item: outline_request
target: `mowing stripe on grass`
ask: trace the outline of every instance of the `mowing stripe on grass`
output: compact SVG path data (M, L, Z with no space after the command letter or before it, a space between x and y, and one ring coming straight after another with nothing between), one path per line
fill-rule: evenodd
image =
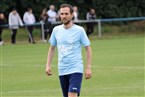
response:
M92 66L92 68L106 68L110 69L108 68L113 69L145 69L145 66L140 67L142 66ZM25 68L30 67L45 67L45 65L38 65L40 64L36 65L27 65L29 64L25 65L27 64L23 65L25 64L21 65L23 64L19 65L12 64L9 64L5 65L0 65L0 66L5 67L27 67ZM57 65L50 65L53 67L57 67Z
M62 90L58 89L55 89L51 90L47 89L49 90L44 89L46 90L33 90L19 91L2 91L3 94L7 94L20 93L27 93L40 92L58 92ZM143 88L143 86L137 86L133 87L102 87L104 88L98 87L97 90L93 90L95 91L100 90L110 90L123 89L134 89ZM92 89L88 90L89 89L83 89L83 91L88 91L89 92L90 91L91 93Z

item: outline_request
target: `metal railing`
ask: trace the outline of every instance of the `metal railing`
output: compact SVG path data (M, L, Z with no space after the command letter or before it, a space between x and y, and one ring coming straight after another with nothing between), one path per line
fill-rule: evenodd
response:
M75 23L98 23L98 37L101 38L102 37L101 24L103 22L109 22L124 21L128 21L141 20L145 20L145 17L134 17L130 18L116 18L106 19L102 19L88 20L82 20L72 21ZM40 25L41 26L42 40L42 41L46 40L44 38L44 22L40 21L41 22L37 22L31 25L36 26ZM53 22L52 25L61 24L61 22L59 21L55 22ZM0 27L8 27L11 25L6 24L5 25L1 25ZM25 24L22 26L31 26L26 24ZM15 25L13 26L17 26L19 25Z

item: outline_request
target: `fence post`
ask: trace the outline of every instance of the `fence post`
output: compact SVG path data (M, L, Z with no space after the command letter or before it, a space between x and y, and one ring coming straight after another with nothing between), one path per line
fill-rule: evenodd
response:
M42 37L42 42L44 42L45 41L44 36L44 22L42 21L40 21L41 25Z
M98 20L98 35L100 39L102 35L101 34L101 20Z

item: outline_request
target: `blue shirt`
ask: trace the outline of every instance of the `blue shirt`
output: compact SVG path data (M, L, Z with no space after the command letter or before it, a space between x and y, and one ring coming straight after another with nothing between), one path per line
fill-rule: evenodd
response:
M90 42L83 27L79 26L75 24L70 28L69 29L65 29L63 24L55 27L54 28L52 34L49 40L50 44L53 46L57 46L58 54L58 69L59 75L65 75L78 72L79 73L83 73L83 64L81 50L83 44L84 48L85 46L89 46L90 44Z

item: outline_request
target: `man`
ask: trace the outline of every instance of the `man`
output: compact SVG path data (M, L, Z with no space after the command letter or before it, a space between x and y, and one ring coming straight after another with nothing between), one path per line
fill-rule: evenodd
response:
M47 11L48 17L49 15L48 21L51 22L56 22L57 14L55 11L55 6L54 5L50 5L50 9Z
M46 73L48 76L52 75L51 70L51 62L54 54L55 48L55 46L57 46L58 52L58 65L59 77L62 90L63 94L64 97L75 97L79 96L80 92L82 79L83 73L83 65L81 52L81 48L82 44L85 48L86 50L86 59L87 61L85 73L85 78L87 79L91 78L91 59L92 53L90 45L90 42L83 28L75 24L74 25L72 21L73 15L73 8L71 5L67 4L62 4L60 8L60 17L63 24L55 27L53 30L52 34L49 41L51 45L50 46L48 53L48 57L46 67Z
M94 8L91 8L87 14L86 17L87 20L92 20L96 19L96 13ZM89 37L90 34L94 32L94 29L95 23L90 23L92 22L88 23L87 24L87 36Z
M56 22L56 21L58 17L58 16L55 10L55 6L54 5L50 5L49 8L49 10L47 12L48 18L48 22L51 24L54 22ZM51 36L52 30L53 29L55 25L49 25L50 26L49 33Z

